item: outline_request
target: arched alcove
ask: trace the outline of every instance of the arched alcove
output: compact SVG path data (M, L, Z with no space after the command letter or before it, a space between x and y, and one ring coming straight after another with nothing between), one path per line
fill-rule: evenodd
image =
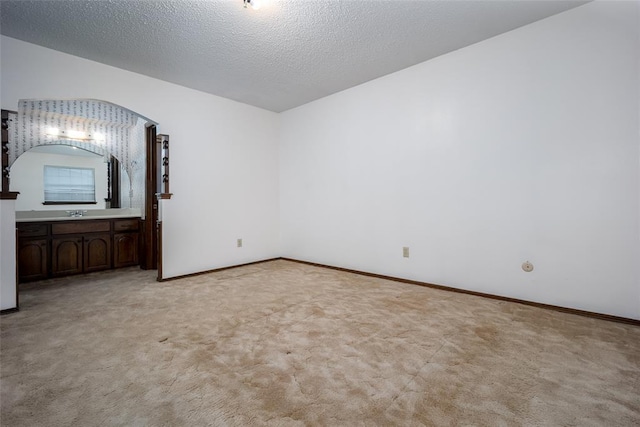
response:
M1 199L17 200L21 190L10 180L11 170L17 159L36 147L52 148L61 145L76 147L98 155L98 161L105 160L123 167L131 182L129 193L130 204L119 212L83 207L84 211L67 211L68 207L41 213L39 208L27 212L15 210L16 202L12 202L11 215L15 220L28 221L37 218L65 218L67 213L85 216L77 212L87 213L86 217L101 216L140 217L140 266L144 269L157 269L161 279L161 270L158 260L161 249L158 243L161 230L158 199L168 199L168 135L156 135L156 122L124 107L106 101L91 99L71 99L67 100L20 100L17 111L2 110L2 186ZM75 199L73 194L70 199L44 201L43 205L58 205L76 204L85 205L92 199ZM86 180L79 184L85 193L96 195L98 191L89 191ZM50 172L60 165L49 166ZM73 169L72 164L61 168ZM94 170L104 166L94 166Z
M18 111L9 113L8 155L9 170L19 156L37 146L58 145L67 145L77 147L100 155L107 159L112 156L118 160L130 178L129 198L131 207L140 209L144 219L145 205L145 184L146 128L157 123L124 107L106 101L91 99L49 100L19 100ZM20 191L15 185L11 185L11 191Z

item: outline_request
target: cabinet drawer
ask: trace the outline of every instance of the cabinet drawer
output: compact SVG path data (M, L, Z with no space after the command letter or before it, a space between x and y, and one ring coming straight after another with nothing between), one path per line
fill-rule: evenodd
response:
M17 227L19 231L19 237L27 237L46 236L48 233L48 229L47 224L41 224L33 223L35 224L25 223L18 223Z
M131 231L139 231L139 219L128 219L126 220L114 220L114 232Z
M81 220L79 221L68 221L52 224L52 234L56 235L63 234L87 233L98 232L110 232L110 223L108 220L100 221L93 221Z

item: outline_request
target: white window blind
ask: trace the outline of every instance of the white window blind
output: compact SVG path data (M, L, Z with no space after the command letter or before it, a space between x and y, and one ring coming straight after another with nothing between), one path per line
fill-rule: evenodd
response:
M80 203L95 203L95 169L83 168L65 167L44 165L44 191L45 203L61 203L65 202Z

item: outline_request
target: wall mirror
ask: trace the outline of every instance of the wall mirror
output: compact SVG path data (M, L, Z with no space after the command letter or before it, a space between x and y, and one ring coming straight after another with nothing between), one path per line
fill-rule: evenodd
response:
M10 190L19 192L20 196L16 202L16 210L21 211L74 209L88 210L92 209L131 208L131 182L128 172L120 162L114 156L106 156L75 146L71 141L69 145L40 145L29 150L16 159L11 168ZM45 166L89 169L94 171L94 195L95 203L51 204L45 204L44 172Z

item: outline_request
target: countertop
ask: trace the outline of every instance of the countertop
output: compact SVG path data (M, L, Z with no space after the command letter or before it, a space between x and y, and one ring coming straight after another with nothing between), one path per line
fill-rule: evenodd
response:
M70 216L68 212L64 211L16 211L16 222L38 222L84 220L111 219L141 217L140 209L101 209L99 210L88 210L81 216L76 217Z

